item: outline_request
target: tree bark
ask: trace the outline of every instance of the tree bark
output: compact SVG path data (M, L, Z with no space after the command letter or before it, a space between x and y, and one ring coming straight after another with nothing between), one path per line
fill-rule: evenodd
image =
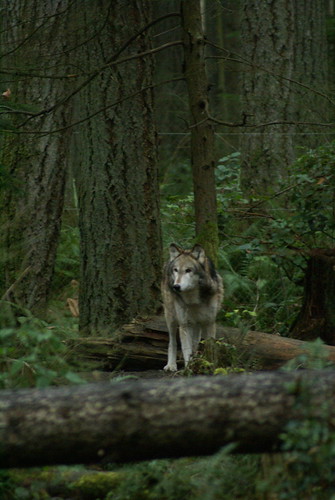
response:
M208 91L209 85L206 72L204 53L205 41L202 24L200 0L191 0L186 3L181 1L181 10L184 48L184 73L188 91L191 120L191 160L193 180L196 232L197 241L206 248L206 253L216 262L217 257L218 239L215 169L216 163L215 151L214 130L208 118L209 114L209 106Z
M38 314L44 311L50 289L61 222L67 166L66 155L69 143L68 131L48 135L48 131L66 126L72 110L69 105L27 120L27 116L24 111L36 112L49 109L63 98L68 89L69 84L65 76L68 72L68 53L64 50L66 46L71 2L64 0L54 2L28 1L20 0L13 9L12 1L4 1L2 6L7 15L2 17L1 41L5 51L1 61L2 68L9 69L16 68L19 72L10 76L7 83L2 76L3 89L10 87L11 95L8 104L18 110L16 116L9 113L8 117L17 116L13 121L14 127L26 122L25 126L18 130L24 134L7 134L2 136L1 161L11 183L6 185L0 199L1 245L3 249L0 296ZM33 72L43 77L32 77ZM25 75L20 75L21 70Z
M333 250L321 249L312 251L312 254L308 261L307 267L304 280L304 296L302 308L292 328L291 333L292 337L303 340L313 340L320 337L326 344L335 345L335 316L334 312L335 290L334 270L335 262L335 255Z
M80 359L91 364L94 368L106 370L124 369L129 370L139 370L162 369L166 362L168 341L167 327L163 317L155 317L148 320L136 320L118 329L112 338L81 338L67 341L72 361ZM261 332L251 331L245 333L235 328L217 326L217 337L230 345L235 346L239 355L247 360L256 362L258 368L267 369L276 369L291 359L305 353L309 343L303 341ZM329 360L335 361L335 347L324 346ZM179 368L184 367L181 354L179 360ZM222 350L226 349L223 344Z
M236 452L271 452L277 450L280 444L280 435L287 423L293 419L304 420L306 409L294 403L307 384L310 413L315 417L322 416L322 405L327 402L329 423L335 416L335 391L334 372L278 372L236 375L220 377L195 377L187 379L172 379L160 381L135 381L111 384L95 384L78 387L52 388L40 390L1 391L0 396L0 468L54 464L95 463L103 459L112 462L125 462L167 457L210 455L229 443L236 443Z
M262 2L255 0L244 0L241 26L242 28L242 46L243 56L247 62L242 75L242 91L243 95L242 110L248 117L248 123L258 125L264 123L288 121L293 124L282 124L259 127L251 133L241 135L241 149L243 157L242 180L246 193L264 195L277 187L280 180L284 179L290 165L295 158L297 147L305 146L314 147L319 143L323 128L311 125L295 125L295 122L327 122L327 101L319 95L327 92L327 58L325 24L325 5L323 0L305 3L298 0L281 0Z
M76 108L78 120L85 120L75 138L75 153L72 158L78 191L81 250L80 291L79 293L80 329L84 335L109 334L115 327L128 321L139 314L145 314L157 310L160 294L159 286L161 269L161 240L159 214L159 194L156 155L156 136L153 115L153 96L150 87L152 83L153 59L150 55L117 65L110 64L117 59L118 50L125 57L150 49L150 42L147 31L135 38L127 49L121 50L125 43L133 37L150 21L150 6L148 0L133 0L126 5L123 1L83 3L78 20L79 46L82 39L86 42L78 50L78 58L93 74L99 67L103 68L79 94Z

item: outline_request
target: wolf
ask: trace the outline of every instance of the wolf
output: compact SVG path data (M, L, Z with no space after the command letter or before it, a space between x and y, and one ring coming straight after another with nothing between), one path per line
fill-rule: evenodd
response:
M186 367L193 354L197 351L200 339L215 337L216 329L215 320L223 299L223 284L221 276L217 273L211 259L207 257L203 248L198 243L189 250L183 249L173 243L169 247L170 257L164 267L161 287L165 317L169 333L168 360L164 371L177 371L177 342L176 338L178 327L184 361Z

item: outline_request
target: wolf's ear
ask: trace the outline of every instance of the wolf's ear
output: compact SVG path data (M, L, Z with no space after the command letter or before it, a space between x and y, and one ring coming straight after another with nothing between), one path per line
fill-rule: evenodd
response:
M169 248L170 257L170 261L174 260L177 256L181 254L183 250L179 247L176 244L172 243Z
M205 262L206 257L205 252L201 245L197 244L192 248L191 253L191 255L194 257L202 264Z

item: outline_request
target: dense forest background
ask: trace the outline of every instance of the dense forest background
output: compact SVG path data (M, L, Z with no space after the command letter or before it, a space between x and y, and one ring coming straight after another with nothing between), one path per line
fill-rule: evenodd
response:
M216 0L112 1L65 0L49 1L4 0L1 5L0 56L0 291L1 387L42 386L62 381L79 382L78 370L69 364L64 340L79 337L112 337L116 328L136 318L161 313L160 278L166 248L172 241L186 248L199 241L216 263L225 285L225 303L218 320L229 327L273 333L304 340L320 339L335 346L334 199L334 79L335 21L333 0L297 1ZM245 456L238 464L252 477L259 464ZM152 477L164 470L165 477L176 467L170 464L150 465ZM199 483L189 498L205 498ZM274 464L259 458L267 472ZM225 467L236 467L224 456Z

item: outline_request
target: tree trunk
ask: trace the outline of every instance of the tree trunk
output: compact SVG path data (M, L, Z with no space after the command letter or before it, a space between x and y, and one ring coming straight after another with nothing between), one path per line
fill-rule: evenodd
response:
M0 200L0 217L2 229L1 245L4 250L3 272L0 297L29 309L38 314L45 308L52 279L62 213L66 170L66 159L69 137L66 131L49 135L49 131L67 126L71 111L68 106L28 120L26 115L17 113L14 126L26 121L25 126L18 129L24 134L8 134L3 138L2 163L12 182L5 187ZM64 49L67 43L68 17L71 1L61 0L55 3L49 2L19 0L14 9L11 1L3 1L2 7L6 15L2 17L1 39L5 54L1 62L2 68L9 70L16 68L18 73L9 76L7 83L2 76L3 89L10 88L11 94L8 104L20 110L35 112L52 107L63 97L69 84L64 76L68 71L68 59ZM55 77L31 77L31 73L42 75L55 75ZM47 131L42 136L40 131ZM21 70L26 76L20 75Z
M241 135L241 147L243 158L242 180L247 194L263 194L270 193L278 186L278 182L285 177L288 167L295 158L297 146L314 146L320 143L319 135L323 133L323 128L304 125L295 125L294 122L326 122L326 100L317 94L327 91L327 57L325 27L325 5L323 0L312 2L301 2L297 0L281 0L265 2L254 0L244 0L242 20L242 42L243 56L247 63L244 68L242 80L242 89L243 97L242 110L248 117L248 123L258 125L264 123L288 121L294 124L282 124L259 127L248 133ZM315 90L308 90L308 86Z
M153 105L152 90L147 88L152 84L153 61L150 55L117 65L112 64L123 45L150 21L150 3L146 0L132 0L127 6L121 1L105 3L103 8L97 3L84 2L77 22L84 27L83 37L89 41L80 48L79 57L93 74L98 67L103 68L81 92L76 108L79 120L95 115L85 121L76 135L76 153L73 158L79 205L79 221L81 241L81 269L79 303L81 332L85 334L105 334L141 313L152 313L157 310L160 294L159 287L161 268L161 238L160 231L155 127L153 117ZM147 32L132 41L129 48L121 51L122 58L151 49Z
M314 251L314 254L309 259L305 275L303 306L292 328L291 335L295 338L305 340L313 340L319 337L326 343L331 345L335 345L335 315L334 311L335 293L335 281L334 276L335 256L333 250Z
M302 391L308 390L309 409L311 416L324 418L324 403L329 405L327 417L330 423L335 417L335 385L333 372L274 372L272 373L245 374L219 377L195 377L187 379L172 379L160 381L135 381L111 384L97 384L75 387L6 391L0 392L0 417L2 424L0 430L0 467L17 467L53 464L96 463L102 459L111 462L129 462L158 458L207 455L215 452L229 443L236 443L236 452L271 452L279 448L280 436L286 424L292 419L303 420L306 416L306 408L295 404Z
M208 92L209 84L207 79L204 54L205 42L202 24L200 0L191 0L187 2L181 2L181 8L184 50L184 72L188 91L191 120L191 159L193 178L196 232L197 241L204 246L207 254L215 261L217 257L218 242L217 212L216 197L215 170L216 162L215 151L214 130L208 118L209 109Z
M120 328L114 333L113 338L84 338L70 339L66 342L70 349L71 362L87 362L92 368L109 371L122 369L129 370L139 370L162 369L166 362L168 342L167 326L163 317L155 317L148 320L137 320ZM259 369L277 369L291 359L307 352L308 343L302 341L261 332L251 331L244 333L235 328L217 326L217 338L223 341L223 345L218 344L216 348L221 358L227 357L229 363L229 348L227 353L226 343L235 348L240 359L255 363ZM325 346L325 350L330 361L335 361L335 347ZM183 359L179 352L179 367L183 368Z

